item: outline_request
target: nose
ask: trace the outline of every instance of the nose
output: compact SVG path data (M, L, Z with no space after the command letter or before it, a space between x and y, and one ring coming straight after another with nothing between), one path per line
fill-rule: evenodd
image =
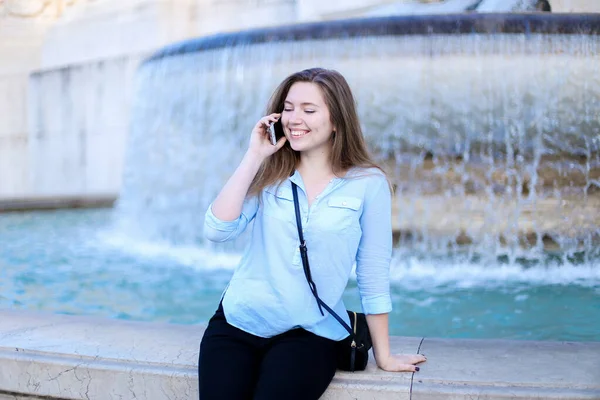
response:
M289 120L288 121L290 125L297 125L302 124L303 121L302 120L297 113L297 111L292 111L289 116Z

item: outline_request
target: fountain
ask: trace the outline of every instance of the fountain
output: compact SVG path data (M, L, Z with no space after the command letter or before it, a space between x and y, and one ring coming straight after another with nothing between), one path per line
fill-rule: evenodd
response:
M563 258L583 257L590 262L597 257L600 232L600 49L600 17L592 15L495 14L464 14L454 15L367 18L262 29L191 40L166 47L149 58L139 70L123 190L118 203L119 224L134 235L181 244L200 244L203 213L246 149L249 129L260 115L275 84L292 71L316 65L340 70L354 88L366 137L378 161L385 166L396 189L394 227L399 250L407 248L429 254L449 254L473 259L482 257L539 260L551 254Z
M369 145L395 185L394 218L396 257L392 264L390 330L394 352L423 352L430 358L418 375L393 378L373 367L362 375L337 374L326 398L359 397L500 398L509 393L516 398L598 398L598 331L600 235L600 15L465 14L448 16L390 17L317 23L220 35L175 44L156 53L139 68L123 188L115 213L116 229L107 222L109 211L11 214L0 227L6 246L0 246L0 273L5 305L56 312L100 315L121 319L198 323L211 316L244 240L224 248L203 242L201 231L203 213L247 147L248 134L276 84L292 71L316 65L341 70L353 87ZM148 396L194 398L198 343L203 329L193 326L153 324L60 315L48 316L0 310L0 399L30 394L55 399ZM347 306L358 307L356 284L351 281L344 295Z

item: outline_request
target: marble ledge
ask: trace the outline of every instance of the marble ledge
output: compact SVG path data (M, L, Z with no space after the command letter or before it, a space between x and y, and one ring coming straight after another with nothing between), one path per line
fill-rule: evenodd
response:
M194 399L198 397L196 372L199 343L203 333L203 326L122 321L96 318L0 310L0 400L49 399ZM490 340L466 340L392 337L393 352L424 353L429 358L418 373L390 373L380 370L371 362L366 372L352 373L339 372L322 399L328 400L349 399L413 399L417 400L450 399L600 399L600 342L579 343Z

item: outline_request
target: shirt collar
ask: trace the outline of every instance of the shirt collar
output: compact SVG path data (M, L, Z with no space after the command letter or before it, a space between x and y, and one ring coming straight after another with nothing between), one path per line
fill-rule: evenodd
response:
M293 174L289 176L289 180L294 183L298 186L303 186L302 178L301 177L300 173L296 170L294 170Z
M303 190L304 190L304 186L302 178L298 170L294 170L293 174L287 179L294 183ZM331 183L336 183L340 181L344 180L344 178L334 177L331 181ZM346 174L349 175L349 174L350 173Z

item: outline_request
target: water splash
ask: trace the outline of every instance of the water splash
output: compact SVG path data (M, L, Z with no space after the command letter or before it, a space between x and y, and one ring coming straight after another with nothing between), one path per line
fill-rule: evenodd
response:
M347 77L356 94L359 112L368 143L379 162L385 165L396 188L395 231L398 246L434 255L443 254L478 259L481 265L504 256L513 264L520 259L543 260L549 250L570 258L581 253L590 265L600 254L600 118L600 41L597 36L584 34L550 35L533 33L521 35L498 34L385 36L248 44L191 52L146 63L139 69L123 188L118 204L119 228L133 237L184 246L202 244L202 220L206 208L236 166L247 146L249 131L261 114L275 85L291 72L315 66L337 69ZM240 250L244 241L227 249Z

